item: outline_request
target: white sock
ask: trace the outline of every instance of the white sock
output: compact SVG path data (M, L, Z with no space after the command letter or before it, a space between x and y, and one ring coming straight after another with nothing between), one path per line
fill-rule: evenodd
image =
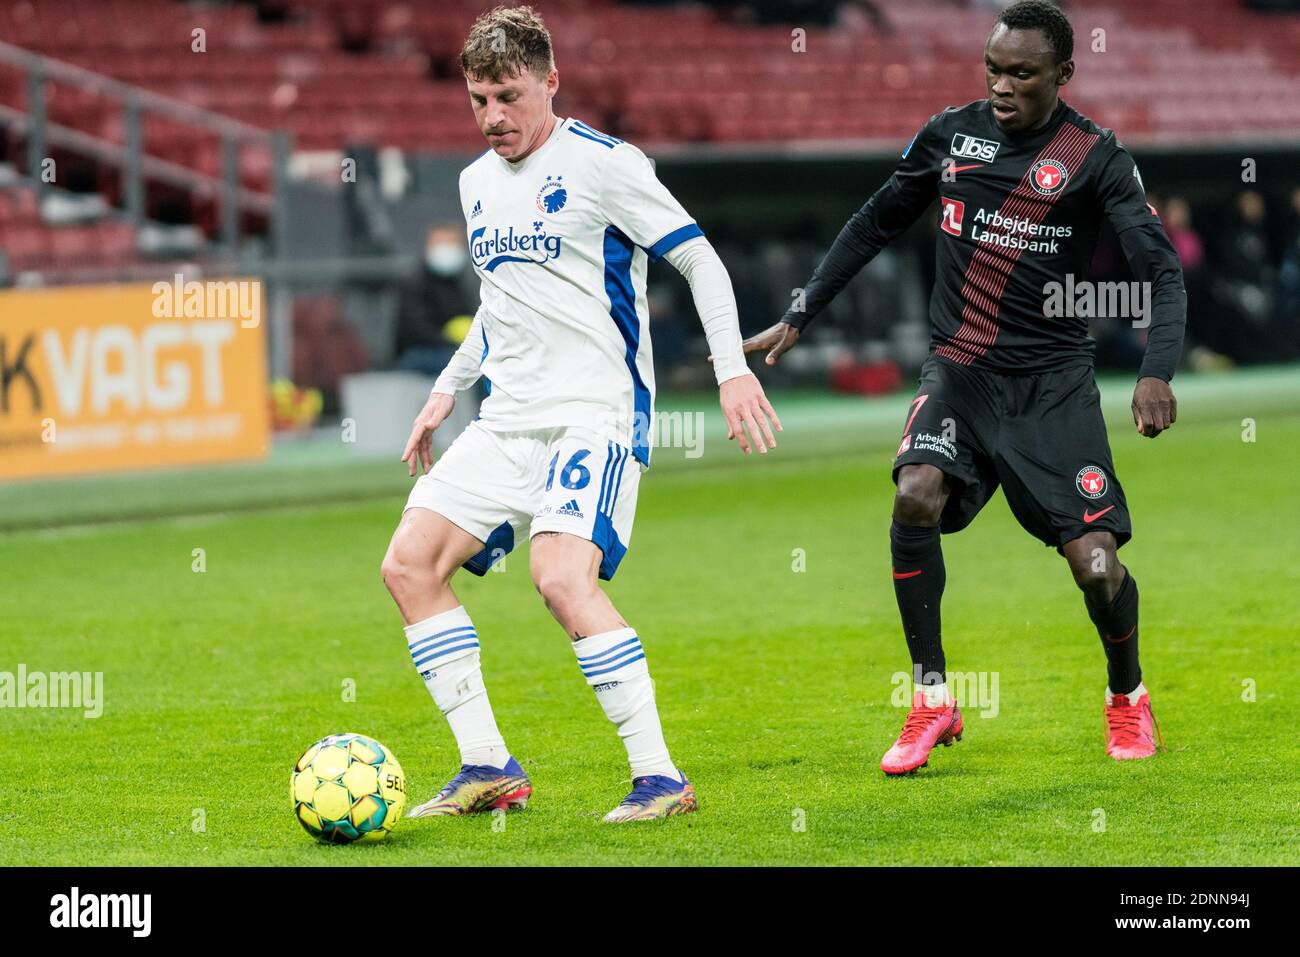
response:
M605 714L615 725L627 751L633 779L650 775L666 775L680 781L682 776L672 762L663 735L643 647L634 629L625 628L586 637L573 644L580 668L594 691Z
M937 684L920 686L915 690L920 690L924 695L926 706L932 708L941 707L952 703L946 681Z
M488 765L502 769L510 759L510 754L497 727L482 678L477 634L463 605L404 627L412 659L434 700L446 717L459 747L463 764Z
M1143 682L1139 682L1136 688L1129 692L1125 695L1128 700L1130 705L1136 704L1143 694L1148 693ZM1105 701L1107 706L1112 705L1115 695L1108 686L1105 693Z

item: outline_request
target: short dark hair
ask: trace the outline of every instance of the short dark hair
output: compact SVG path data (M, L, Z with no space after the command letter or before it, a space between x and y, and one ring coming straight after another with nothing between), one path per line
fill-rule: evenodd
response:
M1057 64L1072 58L1074 41L1072 25L1057 5L1046 0L1019 0L1003 10L996 22L1010 29L1022 30L1039 29L1044 33L1054 52Z

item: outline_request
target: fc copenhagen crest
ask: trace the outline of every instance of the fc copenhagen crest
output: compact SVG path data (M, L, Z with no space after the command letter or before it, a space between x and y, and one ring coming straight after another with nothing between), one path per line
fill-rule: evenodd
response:
M567 191L562 182L562 176L548 176L546 181L538 192L536 202L539 211L548 214L558 213L567 203Z
M1079 471L1076 477L1076 487L1080 494L1087 499L1094 500L1104 495L1107 490L1107 478L1100 468L1092 465L1087 465Z
M1033 186L1039 193L1046 195L1055 195L1063 189L1068 180L1068 171L1063 163L1057 160L1047 159L1038 161L1032 168L1030 179Z

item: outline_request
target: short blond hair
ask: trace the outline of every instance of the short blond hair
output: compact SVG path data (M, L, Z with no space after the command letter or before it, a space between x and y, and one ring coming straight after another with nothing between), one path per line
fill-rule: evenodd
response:
M471 27L461 53L462 69L467 78L498 83L515 76L527 69L540 79L544 79L554 65L551 37L540 16L530 5L513 7L498 6L480 15Z

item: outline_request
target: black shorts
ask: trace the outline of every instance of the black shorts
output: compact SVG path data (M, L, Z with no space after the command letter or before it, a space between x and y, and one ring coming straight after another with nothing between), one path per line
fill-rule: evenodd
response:
M894 482L902 465L929 464L941 469L951 480L951 492L941 516L940 530L948 534L966 528L1001 484L1012 511L1021 526L1048 545L1058 547L1090 531L1109 530L1121 546L1131 538L1131 522L1124 495L1116 476L1090 363L1036 375L1008 376L968 368L931 354L922 367L920 385L911 404L893 471Z

